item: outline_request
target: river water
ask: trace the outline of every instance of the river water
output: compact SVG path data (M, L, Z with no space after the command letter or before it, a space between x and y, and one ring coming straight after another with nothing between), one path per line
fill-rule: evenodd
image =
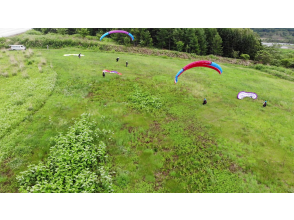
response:
M273 46L273 44L277 44L281 45L281 48L284 49L288 49L289 47L287 46L294 46L294 44L284 43L274 43L266 42L262 42L262 45L269 46Z

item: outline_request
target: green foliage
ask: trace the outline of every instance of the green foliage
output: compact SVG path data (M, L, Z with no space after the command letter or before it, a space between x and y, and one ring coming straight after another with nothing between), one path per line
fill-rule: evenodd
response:
M212 41L212 54L219 55L220 57L223 53L222 40L219 34L217 33L214 37Z
M294 58L285 58L287 59L283 59L280 61L282 66L286 67L287 68L294 68Z
M82 36L83 37L87 37L85 36L89 35L89 30L86 28L78 28L76 32Z
M248 60L250 59L250 56L247 54L241 54L240 57L241 59Z
M278 48L280 47L275 46L269 47L265 46L261 49L263 50L258 51L256 55L255 60L260 61L264 64L269 64L273 65L274 64L278 64L277 61L281 59L281 49Z
M256 58L255 59L262 62L264 64L268 64L272 61L273 57L270 53L270 52L263 50L259 51L258 51L256 55Z
M68 30L67 28L58 28L56 29L58 34L64 35L67 34Z
M143 110L149 112L153 112L161 108L162 104L159 98L150 94L151 93L145 92L147 91L143 92L137 85L134 85L134 90L135 90L133 94L128 97L130 98L128 98L131 102L130 106L135 109L139 110Z
M107 159L105 143L100 139L112 131L100 130L94 122L90 120L89 116L85 114L82 114L81 119L75 122L66 134L61 134L53 139L55 145L51 147L49 157L45 163L40 163L37 165L29 165L28 170L21 173L17 178L20 185L20 192L43 193L73 193L84 192L82 193L112 192L112 180L106 167L105 167Z
M239 56L239 52L241 51L234 51L233 49L232 54L233 59L234 58L238 58Z
M130 38L131 37L125 36L124 39L124 45L129 46L130 46L131 41Z
M26 32L25 33L29 35L42 35L43 33L39 31L32 29L33 30L29 30Z
M178 51L181 51L179 52L183 51L184 43L181 41L179 41L175 44L178 46L176 46Z
M5 44L6 39L4 37L0 37L0 48L2 48L6 45Z

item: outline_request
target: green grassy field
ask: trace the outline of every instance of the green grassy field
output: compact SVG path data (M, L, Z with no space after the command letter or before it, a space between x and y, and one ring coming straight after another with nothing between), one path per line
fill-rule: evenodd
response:
M57 73L54 90L47 90L42 99L44 103L36 106L37 110L24 112L21 116L10 113L13 128L4 133L0 140L1 162L0 175L0 192L17 192L19 187L15 177L29 165L44 161L50 154L50 148L55 144L49 139L60 133L65 133L77 118L84 112L91 114L91 119L98 124L99 128L113 131L113 135L105 140L109 159L108 164L112 172L113 188L114 192L294 192L294 151L292 131L294 127L293 118L293 101L294 83L254 69L239 65L224 63L219 63L224 71L222 75L208 68L193 68L180 75L178 84L174 84L174 77L181 68L194 60L133 54L118 52L102 52L72 48L50 50L34 49L35 56L40 54L48 61L43 69L48 68L48 73L31 74L29 79L18 79L19 76L0 77L1 85L10 79L9 89L1 90L1 97L4 103L16 102L10 95L14 85L20 80L43 82L47 85L51 73ZM250 91L258 94L258 100L246 98L240 101L236 98L239 91ZM115 70L124 75L108 74L103 78L102 69ZM86 55L80 59L76 57L63 57L65 53L81 53ZM20 100L28 100L31 95L24 91ZM33 97L30 103L42 103L39 99ZM264 109L262 105L264 100L268 100L268 106ZM25 91L26 83L17 87ZM206 98L208 102L204 107L201 101ZM32 58L23 58L26 64ZM10 63L3 57L0 62ZM120 57L120 62L115 62L115 57ZM125 68L125 61L130 65ZM4 122L0 121L3 128Z

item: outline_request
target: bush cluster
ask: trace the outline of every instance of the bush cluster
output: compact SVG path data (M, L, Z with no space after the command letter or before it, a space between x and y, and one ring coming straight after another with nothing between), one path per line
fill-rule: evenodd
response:
M66 134L61 134L53 139L55 145L50 148L50 155L48 159L45 163L40 162L38 165L30 165L27 171L22 172L17 178L20 187L19 192L56 193L66 193L70 192L75 193L82 192L86 193L95 192L112 192L112 180L105 165L107 161L106 149L106 145L101 139L107 134L111 133L112 131L100 130L94 122L90 120L89 115L83 113L80 120L76 121Z

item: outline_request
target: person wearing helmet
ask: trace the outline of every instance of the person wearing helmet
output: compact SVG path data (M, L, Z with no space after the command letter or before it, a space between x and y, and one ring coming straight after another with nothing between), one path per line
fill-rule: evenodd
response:
M266 100L263 104L263 107L266 107L267 106L267 102Z
M116 60L117 63L119 61L119 57L117 57Z
M207 104L207 102L206 97L203 102L203 105Z
M104 70L102 76L103 74L103 79L105 77L105 73Z
M126 60L126 68L128 66L128 62Z

